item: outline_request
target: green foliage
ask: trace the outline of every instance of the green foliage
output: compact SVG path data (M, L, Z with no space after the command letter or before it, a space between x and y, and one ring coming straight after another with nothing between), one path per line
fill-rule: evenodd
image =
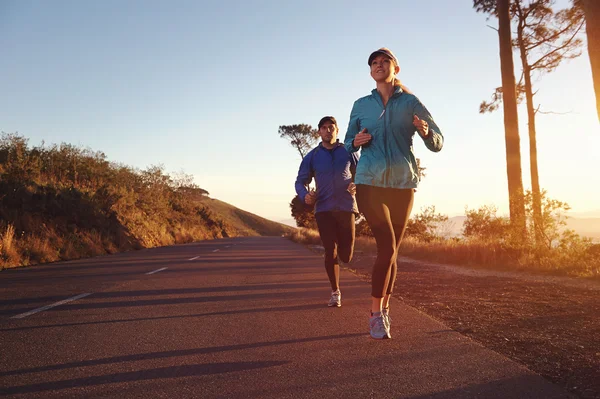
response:
M525 208L527 231L527 242L521 242L522 245L530 245L530 242L534 242L535 233L534 228L540 229L539 233L544 237L544 247L549 248L556 247L560 240L566 225L566 212L571 209L567 203L549 198L545 190L541 191L542 217L540 223L534 223L533 200L533 193L529 190L525 192ZM474 238L499 241L506 241L513 233L509 218L495 215L497 211L496 207L487 205L475 210L469 209L465 209L465 213L467 217L463 226L463 236L467 238Z
M302 160L310 150L317 145L319 137L318 131L307 124L296 124L294 125L285 125L279 126L278 132L280 137L289 140L290 144L297 150ZM316 229L317 225L314 215L314 209L305 205L298 196L295 196L290 203L291 215L295 220L298 227L303 227Z
M513 41L513 47L521 52L522 62L524 62L521 78L517 85L517 102L521 103L526 96L527 88L525 82L529 81L533 73L536 72L541 75L554 71L562 61L578 57L581 53L582 39L578 36L584 25L583 7L577 2L573 2L570 7L557 11L553 10L555 0L516 0L511 2L510 11L510 18L516 26L516 37ZM491 102L483 101L480 105L480 114L495 112L502 104L502 87L497 87L492 95ZM473 0L473 7L476 11L496 17L496 0ZM530 87L532 100L535 94Z
M474 238L494 240L502 240L508 233L510 222L507 217L500 217L496 215L498 209L494 206L484 206L476 210L465 209L466 219L463 226L463 236L467 238Z
M0 256L0 266L33 263L108 253L136 248L148 247L235 235L282 234L284 230L281 225L265 220L256 220L237 209L244 218L225 220L206 203L208 192L194 184L192 176L181 173L170 176L161 164L139 171L129 167L108 162L104 154L66 144L29 148L27 139L17 134L1 133L0 143L0 232L8 231L16 234L3 233L2 237L11 238L10 255ZM251 224L245 228L239 228L245 221Z
M534 223L533 196L532 192L527 190L524 197L525 203L527 233L526 240L518 242L520 246L533 246L535 242L535 231L536 225L544 239L543 246L549 249L559 246L560 241L565 229L567 218L565 214L570 208L569 204L549 198L545 190L541 191L542 218L539 224ZM508 242L517 236L514 231L507 217L497 216L497 208L493 206L484 206L476 210L465 209L465 213L467 217L463 226L463 237L468 238L474 238L487 240Z
M477 12L488 14L494 16L496 16L497 12L496 8L497 4L497 0L473 0L473 7L476 11Z
M534 224L533 193L528 190L525 194L525 208L530 230L537 228L538 232L543 239L543 245L548 248L560 245L561 237L563 237L562 231L565 227L567 218L566 214L571 208L567 203L549 198L548 199L546 190L542 190L540 195L541 205L541 220Z
M290 203L291 215L295 220L298 227L317 229L317 225L314 213L314 207L308 207L296 194Z
M409 220L406 227L405 236L414 237L425 242L429 242L439 237L437 230L440 224L448 221L448 216L436 213L435 206L429 206L421 210L421 212L412 216Z
M464 224L463 236L468 240L474 242L486 242L491 248L498 245L503 254L514 262L525 266L559 270L568 272L575 271L580 274L593 276L600 275L600 245L592 243L591 239L581 237L571 230L566 229L566 213L570 208L567 203L549 198L545 190L541 191L542 212L541 223L534 223L533 200L533 195L530 190L525 193L525 201L527 233L524 240L510 223L508 218L496 215L496 208L492 206L484 206L476 210L466 210L467 219ZM536 240L535 228L539 229L539 236L543 237L543 241Z
M441 238L438 232L440 225L448 221L448 216L436 213L435 206L428 206L419 213L412 216L409 220L406 227L405 234L406 237L411 237L426 242L430 242L435 239ZM373 237L372 231L363 215L361 214L356 223L356 235L358 236Z
M298 124L294 125L285 125L279 126L278 132L281 138L287 139L290 143L299 153L301 158L302 158L316 145L319 138L318 131L307 124Z

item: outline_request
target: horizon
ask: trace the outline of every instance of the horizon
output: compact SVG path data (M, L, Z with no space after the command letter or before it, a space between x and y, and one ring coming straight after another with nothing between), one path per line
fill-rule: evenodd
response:
M376 48L387 46L398 55L401 68L399 78L423 101L445 136L445 149L434 155L415 137L415 154L427 169L416 196L413 214L432 204L439 213L452 217L463 215L465 207L477 209L485 205L496 205L499 215L508 214L503 110L480 116L478 103L489 98L500 80L497 34L488 26L498 22L474 11L469 3L454 7L445 1L401 2L392 9L405 16L427 15L428 29L423 32L417 18L398 19L394 13L380 17L380 25L397 27L398 35L386 35L371 27L356 29L364 24L364 15L374 14L372 6L339 1L282 5L267 1L259 6L233 1L211 4L182 1L172 4L150 1L83 3L63 0L46 5L11 0L0 3L0 41L7 61L0 66L0 86L5 94L0 100L0 131L22 135L31 145L67 143L106 153L107 160L140 169L162 164L169 175L181 171L194 176L195 183L215 198L278 223L290 219L289 203L295 194L293 187L300 160L292 146L277 135L278 126L306 122L314 127L323 115L335 115L343 141L353 101L370 93L374 85L368 73L366 58ZM588 55L584 45L580 58L563 62L556 71L535 82L537 104L554 113L537 115L538 157L541 189L546 189L550 198L564 201L572 207L568 214L597 214L600 184L593 150L600 147L600 133ZM519 107L523 186L530 189L526 112L523 105ZM453 24L447 29L447 15L454 15ZM519 77L519 61L515 56L515 76ZM556 8L564 7L568 1L558 1Z

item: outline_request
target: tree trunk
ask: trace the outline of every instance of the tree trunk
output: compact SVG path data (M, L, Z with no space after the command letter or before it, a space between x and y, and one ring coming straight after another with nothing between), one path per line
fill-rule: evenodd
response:
M541 245L542 241L543 223L541 205L541 195L539 181L537 154L536 127L535 112L533 97L534 97L531 79L531 68L528 62L527 56L527 52L524 45L522 25L519 22L518 36L518 40L524 80L528 121L529 144L530 160L530 168L532 191L533 224L536 243Z
M509 0L497 0L497 6L499 22L499 40L502 80L506 151L510 214L511 223L525 239L526 232L521 165L520 144L516 95L516 87L514 74L509 7Z
M597 106L598 117L600 121L600 0L583 0L584 14L585 12L588 51L590 60Z

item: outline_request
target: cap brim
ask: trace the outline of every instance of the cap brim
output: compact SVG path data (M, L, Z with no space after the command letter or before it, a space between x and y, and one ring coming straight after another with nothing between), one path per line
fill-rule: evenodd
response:
M391 60L397 63L397 61L394 56L384 51L378 50L376 51L375 51L369 56L368 63L369 67L373 61L374 58L378 55L383 55L387 57Z

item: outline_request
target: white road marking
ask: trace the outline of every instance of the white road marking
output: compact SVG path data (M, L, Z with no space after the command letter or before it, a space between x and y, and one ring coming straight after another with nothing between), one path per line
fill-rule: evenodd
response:
M197 259L201 256L195 256L197 257L190 258L189 261L192 261Z
M154 274L164 270L168 268L166 267L165 267L158 269L144 274L149 275Z
M55 303L50 305L44 306L27 312L11 317L14 319L21 319L39 312L53 308L81 298L91 295L93 293L84 293Z
M216 252L220 250L218 249L216 249L211 252Z

